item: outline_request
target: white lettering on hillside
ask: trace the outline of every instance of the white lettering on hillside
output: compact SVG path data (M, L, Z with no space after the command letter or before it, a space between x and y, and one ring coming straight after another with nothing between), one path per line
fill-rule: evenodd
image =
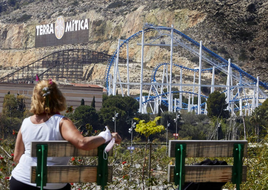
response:
M83 19L85 20L73 20L65 23L65 32L71 32L83 30L89 30L88 19ZM54 24L52 23L53 24L37 25L36 28L36 35L39 36L51 34L54 34Z
M54 29L53 24L47 24L45 25L37 25L36 28L37 36L41 35L45 35L54 33Z
M76 31L85 30L89 28L88 23L88 19L84 19L86 20L74 20L67 22L66 23L65 32L71 32Z

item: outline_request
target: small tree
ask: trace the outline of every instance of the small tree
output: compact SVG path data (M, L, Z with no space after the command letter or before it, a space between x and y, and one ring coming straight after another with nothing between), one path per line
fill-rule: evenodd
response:
M145 120L140 120L138 124L137 123L135 131L142 134L146 137L147 141L148 141L150 135L152 135L156 133L160 133L161 131L165 130L164 126L162 125L158 125L157 122L161 117L160 116L156 117L153 121L148 121L150 122L145 123ZM139 120L138 118L134 118L135 120Z
M17 98L17 103L18 117L20 118L24 117L24 113L26 110L26 106L25 101L26 97L22 95L19 95L18 93Z
M150 122L145 123L145 120L140 120L138 118L134 118L135 120L139 120L139 123L136 126L135 131L139 133L144 135L146 137L147 141L145 148L145 152L147 151L147 147L149 136L155 134L155 133L159 133L166 129L164 127L163 125L158 125L158 121L161 117L159 115L158 117L154 117L156 118L152 121L148 121ZM143 172L142 177L142 181L144 181L144 170L145 166L146 156L144 156ZM151 163L151 154L149 158L149 163ZM150 179L150 170L149 172L149 181Z
M119 95L117 96L103 96L103 102L102 107L99 112L100 119L100 123L101 123L108 126L114 126L115 123L113 122L112 117L114 117L115 112L118 113L118 117L116 119L116 131L120 134L122 138L126 138L129 137L127 127L131 124L127 122L134 117L138 110L139 106L138 101L131 97L123 97Z
M85 103L84 99L81 99L81 105L85 105Z
M215 116L221 118L227 118L229 117L229 113L226 109L227 107L225 94L223 93L217 92L219 91L214 91L214 92L210 94L207 100L207 107L208 115L209 117L213 117Z
M261 109L259 108L261 107L257 107L252 114L252 116L251 116L249 121L250 121L251 124L255 126L255 134L257 138L257 142L259 141L260 129L260 125L261 127L264 120L264 116Z
M255 133L258 139L259 138L263 138L267 133L267 129L266 131L268 124L267 125L268 115L268 99L266 99L259 107L255 108L255 109L250 117L250 122L255 128Z
M0 113L0 131L1 137L5 138L10 136L12 135L12 131L18 131L21 125L22 120L26 115L27 117L28 112L26 108L25 100L27 97L17 94L17 96L8 92L5 96L4 98L3 105L2 113Z
M12 114L14 117L14 112L16 112L17 108L17 102L16 97L12 94L6 94L4 98L3 105L3 109L2 111L4 116L11 117Z
M93 128L97 128L95 127L98 126L98 115L95 109L95 108L92 107L87 105L82 105L78 107L77 107L71 117L72 117L73 121L74 120L77 127L78 128L82 128L80 129L86 131L86 125L88 124L93 126Z
M2 111L4 116L9 117L13 117L22 118L24 115L25 110L26 112L26 108L25 99L28 98L22 95L19 95L19 93L16 97L14 94L6 94L4 98L3 105L3 109Z
M94 95L91 103L91 107L94 107L95 109L95 97Z

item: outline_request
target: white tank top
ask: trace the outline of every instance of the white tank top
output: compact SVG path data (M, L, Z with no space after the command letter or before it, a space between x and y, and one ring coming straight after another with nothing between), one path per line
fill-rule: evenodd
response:
M60 140L64 140L61 135L60 131L59 124L61 120L64 116L56 114L50 117L46 122L39 124L33 124L30 119L30 117L24 119L21 128L22 138L25 148L25 152L21 157L18 164L12 172L12 177L21 182L29 185L36 186L36 183L30 183L30 170L31 166L37 166L37 158L32 157L30 156L31 148L31 141L41 141ZM68 157L47 157L47 165L67 165L70 158ZM64 187L67 183L48 183L43 187L46 189L59 189Z

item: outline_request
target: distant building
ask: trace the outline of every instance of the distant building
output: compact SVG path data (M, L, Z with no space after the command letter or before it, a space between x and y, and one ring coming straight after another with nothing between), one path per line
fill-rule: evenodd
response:
M66 98L67 106L73 106L73 109L77 107L81 104L81 100L84 99L85 105L89 105L90 106L94 96L95 96L95 106L96 110L100 110L100 109L102 105L103 87L97 86L98 85L82 84L70 84L68 85L58 84L59 89L61 90L65 97ZM0 83L0 112L2 112L2 109L4 97L8 92L15 95L17 94L24 95L24 96L29 97L26 101L26 108L30 110L31 98L33 89L35 84L28 84L22 83L18 84L12 83Z

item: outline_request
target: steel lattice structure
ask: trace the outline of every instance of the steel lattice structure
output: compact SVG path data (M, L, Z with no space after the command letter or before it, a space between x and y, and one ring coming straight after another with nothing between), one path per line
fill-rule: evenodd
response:
M243 108L254 110L259 104L259 99L267 98L267 96L260 87L264 89L268 89L267 84L245 72L230 60L226 60L202 45L202 41L199 43L172 27L145 25L143 29L125 40L119 40L117 49L111 56L105 53L93 51L85 49L71 49L54 52L26 66L19 68L5 76L0 78L0 82L19 83L32 83L35 79L37 73L41 79L46 79L51 78L60 82L73 81L80 82L87 79L83 70L83 66L92 64L108 62L104 78L105 79L108 95L116 95L116 88L120 87L122 95L126 94L130 96L129 91L131 87L136 86L141 90L138 99L140 107L140 112L146 113L148 107L151 107L152 113L156 113L160 104L166 105L169 111L176 111L187 107L187 104L182 102L182 93L189 93L188 111L195 109L198 114L201 114L201 110L204 106L201 100L201 87L207 87L211 88L211 93L216 88L220 89L227 97L228 108L233 114L235 110L239 109L241 114ZM150 77L146 79L143 76L146 63L145 46L158 46L162 48L169 48L170 54L170 62L163 62L156 66L153 70ZM199 67L195 68L188 68L178 63L173 63L173 56L179 53L185 54L187 58L197 57L199 60ZM130 67L129 46L133 48L135 41L139 40L141 48L140 57L140 64L134 69ZM193 84L182 84L182 73L184 69L193 72ZM227 79L226 84L214 84L215 70L224 73ZM212 80L211 84L201 84L201 78L202 72L212 71ZM173 74L179 70L180 80L174 82ZM161 67L163 74L161 80L155 78ZM142 95L145 88L150 90L147 97ZM198 96L198 104L194 106L193 101L194 96ZM173 93L181 94L179 99L173 99ZM135 73L133 82L129 77L131 72ZM186 86L194 89L192 91L182 89ZM195 74L198 74L198 83L195 83ZM204 68L203 62L210 66L208 68ZM163 93L163 87L166 87L167 92ZM245 88L249 90L251 94L245 92ZM190 107L190 94L192 97L192 102ZM122 55L122 52L125 47L126 53ZM139 55L136 51L132 56ZM234 107L239 101L239 107ZM126 64L119 64L119 62L126 62ZM131 57L134 61L139 59ZM172 90L172 88L177 88L177 90ZM127 88L126 92L122 91ZM172 69L177 70L173 72Z
M46 79L50 78L59 81L66 82L66 80L71 81L81 81L86 80L83 71L83 66L86 65L100 63L106 63L111 56L102 52L98 52L85 49L69 49L67 50L57 51L50 54L32 63L18 69L1 78L0 77L0 82L17 83L32 83L35 79L37 73L41 79Z
M186 93L194 95L198 97L198 105L190 105L190 96L188 103L188 111L194 109L198 115L205 111L201 98L201 87L207 87L211 88L211 93L216 88L225 93L229 111L233 114L238 109L242 115L242 109L247 108L249 113L253 111L259 104L259 99L266 99L267 95L263 91L263 89L268 89L268 85L243 70L229 59L228 61L202 45L202 41L198 42L172 27L157 26L145 24L142 30L132 35L126 39L118 41L118 47L111 57L106 69L105 78L108 95L112 94L115 95L117 88L121 88L121 95L130 94L130 88L137 86L141 90L138 99L141 113L147 113L149 107L151 113L157 113L159 104L163 104L167 106L169 111L177 111L186 107L182 101L182 94ZM150 78L144 76L144 71L149 61L147 58L148 47L153 48L157 46L161 49L157 49L160 53L162 48L169 49L170 53L169 59L169 63L162 63L154 68ZM140 66L133 72L140 73L140 78L135 78L131 82L129 75L133 73L128 60L124 69L118 64L120 56L126 48L127 61L129 53L129 46L133 47L135 43L141 47L140 58ZM173 56L181 56L189 58L197 58L200 66L196 68L188 68L178 63L173 63ZM191 84L186 84L182 83L182 70L190 70L198 74L198 81ZM201 82L202 71L212 71L211 84L205 84ZM227 79L225 84L215 84L215 70L224 74ZM159 81L155 79L160 66L164 66L162 77ZM172 76L179 71L172 71L177 67L180 72L180 80L178 81ZM172 98L175 91L180 94L179 101ZM148 96L143 96L143 92L150 88ZM187 91L182 89L186 86L194 91ZM167 93L163 93L163 87L167 88ZM123 92L123 87L127 87L127 91ZM239 102L239 107L235 107L237 102ZM172 90L172 88L179 88L179 90ZM198 89L195 95L194 88ZM126 75L126 72L128 77L121 77ZM155 57L158 57L157 52ZM209 68L203 68L209 66Z

